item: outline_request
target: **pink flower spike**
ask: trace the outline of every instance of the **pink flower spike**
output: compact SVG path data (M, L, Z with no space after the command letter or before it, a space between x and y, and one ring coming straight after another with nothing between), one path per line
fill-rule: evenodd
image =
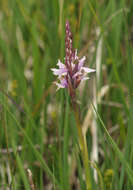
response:
M84 63L85 63L86 58L84 55L80 60L77 54L77 49L73 49L73 39L72 34L70 28L69 22L67 21L66 20L65 31L65 35L66 33L65 40L65 56L63 64L59 59L57 64L58 68L59 69L54 68L50 69L54 72L52 73L57 76L58 82L54 83L57 85L57 90L59 90L61 88L68 88L68 89L70 96L74 97L75 93L75 89L79 86L80 82L85 81L83 80L87 80L90 78L86 75L93 72L95 72L95 70L87 67L84 67Z

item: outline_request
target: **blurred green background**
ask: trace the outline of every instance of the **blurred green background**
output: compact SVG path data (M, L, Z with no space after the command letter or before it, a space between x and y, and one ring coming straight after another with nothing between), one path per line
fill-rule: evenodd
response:
M133 1L129 0L83 0L69 0L65 1L61 0L1 0L0 3L0 189L27 190L32 189L31 185L32 181L36 190L44 190L59 189L63 190L76 189L86 190L80 154L77 143L77 136L74 117L71 111L69 98L66 90L62 89L56 92L56 87L53 83L56 79L53 75L50 69L56 66L58 59L64 60L65 52L65 20L69 20L73 36L73 46L78 49L78 55L88 57L85 65L96 69L96 74L92 75L90 80L82 83L77 91L77 96L80 107L82 126L87 133L87 139L90 157L91 161L96 163L98 173L92 169L92 176L93 190L103 189L114 190L129 190L133 189L132 176L130 178L125 166L117 153L112 147L102 128L100 123L90 104L90 100L94 103L102 120L110 134L123 154L124 158L128 163L131 171L133 166L133 73ZM32 173L32 180L27 172L28 167Z

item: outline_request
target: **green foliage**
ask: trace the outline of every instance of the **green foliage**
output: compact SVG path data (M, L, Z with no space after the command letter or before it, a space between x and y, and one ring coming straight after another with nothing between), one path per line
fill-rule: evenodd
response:
M35 188L40 190L49 189L50 184L53 189L67 190L74 189L86 189L85 184L83 166L77 140L77 134L74 116L71 110L70 99L66 90L62 89L56 92L56 88L53 82L55 79L50 69L55 67L58 59L64 61L65 35L64 27L66 19L70 20L74 41L74 47L78 48L79 56L86 55L87 57L86 65L92 68L96 68L96 60L100 59L97 54L100 41L102 38L101 54L100 77L94 82L98 71L91 77L92 79L81 85L77 92L78 101L80 106L81 118L83 124L90 109L90 116L86 127L88 127L87 136L88 148L90 156L93 149L93 138L92 125L96 125L97 129L98 151L98 163L94 163L94 160L90 161L92 167L91 174L93 190L103 189L114 190L131 190L133 187L133 142L132 138L133 130L133 73L133 36L132 21L133 1L123 0L118 1L112 0L96 1L62 0L37 0L16 0L12 1L8 0L1 0L0 17L0 127L1 131L0 146L0 189L9 187L15 190L25 189L26 190L32 190L31 185L27 171L28 167L31 171ZM98 98L100 93L106 86L108 84L108 89L98 102L97 109L93 109L93 113L91 116L92 110L89 99L93 102L93 88L97 90L96 94ZM97 175L97 183L94 178L94 167ZM100 30L99 36L96 32Z

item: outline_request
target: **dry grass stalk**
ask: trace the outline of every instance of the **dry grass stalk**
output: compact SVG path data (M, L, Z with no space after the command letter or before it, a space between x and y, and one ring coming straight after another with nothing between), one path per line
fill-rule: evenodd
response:
M31 189L31 190L35 190L35 186L33 182L32 173L30 169L28 167L27 172L29 181Z

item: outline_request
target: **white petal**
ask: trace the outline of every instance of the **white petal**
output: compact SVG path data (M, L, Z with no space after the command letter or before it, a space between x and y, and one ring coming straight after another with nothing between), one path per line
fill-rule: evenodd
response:
M52 70L54 75L58 75L59 77L63 76L67 74L67 69L66 68L62 69L64 68L60 69L57 69L53 68L50 70Z
M84 77L80 80L82 81L90 79L89 77Z
M79 70L83 67L85 59L86 59L85 55L83 58L79 60L78 66L78 70Z
M63 69L67 67L59 60L58 61L57 65L58 65L60 69Z
M83 74L79 71L75 73L72 78L73 78L73 79L79 75L81 75Z
M91 69L87 67L83 67L80 69L84 70L84 72L88 73L95 72L95 70L93 69Z
M64 86L59 83L55 82L55 83L57 86L56 92L57 91L61 88L65 88L65 86Z
M75 60L78 59L77 52L77 48L75 51Z

